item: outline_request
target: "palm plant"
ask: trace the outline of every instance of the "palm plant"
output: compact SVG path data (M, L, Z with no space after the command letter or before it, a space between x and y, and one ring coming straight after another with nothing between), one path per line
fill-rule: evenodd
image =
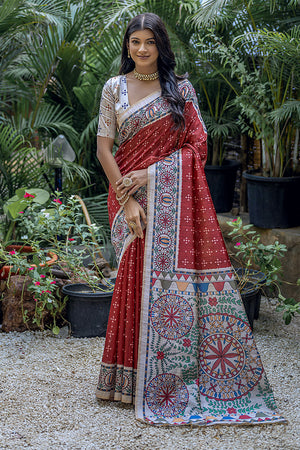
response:
M80 62L83 54L72 40L79 34L84 22L81 15L82 5L67 4L63 1L56 1L52 0L48 2L21 0L9 2L5 0L0 15L1 66L0 85L0 121L11 125L17 133L24 136L34 146L39 149L48 145L49 141L59 134L65 134L78 155L79 149L79 132L75 129L76 121L74 117L79 113L72 90L80 74ZM86 185L89 181L88 171L76 164L64 164L64 173L68 181L72 182L74 188L74 176L82 180Z
M247 2L236 0L232 2L217 0L209 0L194 17L195 26L205 23L210 23L213 19L225 24L227 20L233 17L234 11L238 11L231 32L231 41L225 42L215 35L206 35L206 41L199 32L198 38L201 48L219 57L223 67L230 70L230 76L224 76L220 69L220 74L231 89L233 85L233 80L239 81L234 87L236 98L234 102L239 108L241 113L239 122L243 130L262 140L262 146L263 174L277 177L295 172L298 158L299 126L300 121L299 108L299 59L298 55L300 43L299 15L296 14L296 2L270 1L269 5L259 0L255 0ZM269 27L263 30L258 27Z

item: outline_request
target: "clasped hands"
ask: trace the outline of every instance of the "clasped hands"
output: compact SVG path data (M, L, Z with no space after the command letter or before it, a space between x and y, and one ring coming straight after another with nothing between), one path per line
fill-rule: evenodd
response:
M116 182L117 188L117 195L120 199L125 195L131 196L134 193L141 187L147 184L147 169L142 169L140 170L136 170L124 175ZM143 231L141 221L146 225L147 221L145 213L143 209L139 204L133 197L129 197L128 201L123 205L124 209L126 221L132 234L136 234L138 237L143 238Z

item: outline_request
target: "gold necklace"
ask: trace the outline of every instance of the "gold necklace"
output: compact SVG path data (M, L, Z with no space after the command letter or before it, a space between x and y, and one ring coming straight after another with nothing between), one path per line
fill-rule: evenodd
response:
M141 81L151 81L155 80L159 78L159 74L158 71L154 73L150 74L142 74L137 72L135 68L134 69L134 74L135 78L136 78Z

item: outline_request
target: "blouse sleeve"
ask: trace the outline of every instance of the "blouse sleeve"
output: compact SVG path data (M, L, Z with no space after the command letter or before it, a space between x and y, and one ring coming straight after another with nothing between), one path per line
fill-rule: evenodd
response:
M99 117L98 128L97 136L107 137L115 139L117 124L115 110L115 101L111 87L110 81L107 81L103 88L101 100L100 105Z

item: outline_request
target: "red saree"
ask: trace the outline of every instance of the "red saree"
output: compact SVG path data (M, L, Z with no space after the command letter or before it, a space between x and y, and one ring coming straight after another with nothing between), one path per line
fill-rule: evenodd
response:
M135 404L136 418L152 424L176 425L183 424L248 424L285 421L277 412L272 391L268 383L239 294L204 175L204 166L206 158L206 132L202 121L193 87L185 80L179 83L180 89L186 100L185 113L186 130L179 132L172 130L172 122L167 103L157 92L127 110L119 132L120 144L116 158L122 174L148 167L148 183L135 196L147 213L147 226L143 240L131 236L125 221L124 212L116 200L114 192L110 190L108 202L113 242L119 262L118 274L113 297L99 379L96 394L98 398L118 400Z

